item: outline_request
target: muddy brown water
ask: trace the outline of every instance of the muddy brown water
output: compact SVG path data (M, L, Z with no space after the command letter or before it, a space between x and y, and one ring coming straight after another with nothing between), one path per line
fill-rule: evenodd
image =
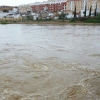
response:
M90 26L84 25L86 26L72 25L31 25L17 25L12 25L8 24L10 25L0 25L0 100L100 100L100 26Z

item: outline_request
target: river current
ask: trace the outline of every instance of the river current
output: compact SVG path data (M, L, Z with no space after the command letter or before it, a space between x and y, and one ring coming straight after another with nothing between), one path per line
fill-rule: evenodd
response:
M49 25L25 24L14 24L10 25L0 25L0 100L100 100L100 26L76 25L55 25L47 24Z

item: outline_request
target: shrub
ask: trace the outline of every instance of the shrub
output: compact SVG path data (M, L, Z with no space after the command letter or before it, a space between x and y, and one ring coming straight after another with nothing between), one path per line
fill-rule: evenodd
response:
M66 16L66 14L62 12L60 16L59 15L59 19L60 19L64 21Z
M1 24L9 24L6 22L1 22Z
M3 12L10 12L6 9L4 9Z

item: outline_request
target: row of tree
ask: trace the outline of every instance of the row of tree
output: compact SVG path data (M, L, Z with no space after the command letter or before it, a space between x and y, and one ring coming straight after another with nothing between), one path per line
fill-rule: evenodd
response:
M59 17L60 20L61 18L64 22L66 14L63 12L62 13ZM77 16L77 9L75 4L74 13L73 11L74 17L75 19ZM84 13L84 17L86 17L87 9L87 4L86 2ZM97 2L96 4L95 11L94 12L94 16L97 16ZM92 13L91 14L92 10L92 6L90 6L89 13L89 17L91 17Z
M84 17L86 17L87 7L87 2L85 6ZM95 11L94 12L94 16L97 16L97 2L96 4ZM91 17L92 7L93 6L90 6L89 13L89 17ZM73 14L74 14L74 18L76 18L76 4L75 7Z

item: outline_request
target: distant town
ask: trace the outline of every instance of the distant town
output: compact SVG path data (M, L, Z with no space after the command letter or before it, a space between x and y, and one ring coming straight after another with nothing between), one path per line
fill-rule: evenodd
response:
M66 14L65 18L69 19L74 17L74 14L73 13L76 8L76 17L84 16L84 12L86 8L86 16L89 16L89 11L91 7L91 16L94 16L95 8L99 14L100 12L100 0L50 0L42 2L37 2L29 4L25 4L17 6L0 6L0 20L11 20L13 19L24 20L28 18L29 19L35 20L44 19L55 19L55 20L59 18L59 17L62 13L62 11L65 15Z

